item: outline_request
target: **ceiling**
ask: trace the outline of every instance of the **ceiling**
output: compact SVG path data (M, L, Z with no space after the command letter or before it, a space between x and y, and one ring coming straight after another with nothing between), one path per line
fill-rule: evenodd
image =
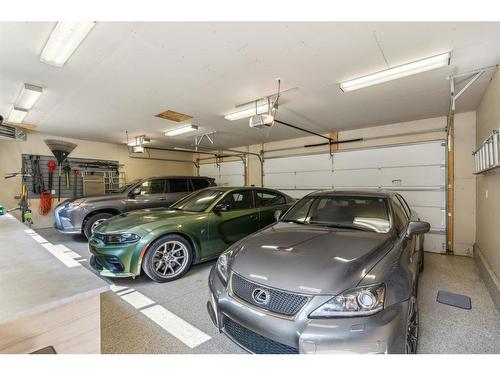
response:
M192 122L200 127L199 134L216 130L215 143L217 147L231 147L299 137L305 134L278 124L268 129L249 129L247 119L232 122L223 119L223 115L235 111L235 106L275 92L277 76L281 78L283 89L299 87L282 96L277 118L317 132L356 128L441 116L447 114L449 90L447 75L496 64L500 61L500 23L409 23L356 23L328 22L304 23L133 23L99 22L62 69L39 62L39 54L54 25L49 22L28 23L0 22L0 113L6 118L23 83L29 83L45 87L45 92L24 121L35 124L40 132L76 138L114 142L126 142L125 130L132 136L145 134L153 139L170 143L193 144L193 135L165 139L162 132L180 125L153 116L165 110L173 110L193 116ZM344 94L338 87L338 82L452 50L451 66ZM478 80L457 102L457 112L475 110L493 73L488 73Z

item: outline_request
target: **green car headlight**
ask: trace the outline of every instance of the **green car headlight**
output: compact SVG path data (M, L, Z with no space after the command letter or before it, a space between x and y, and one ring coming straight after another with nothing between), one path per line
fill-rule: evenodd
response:
M126 244L133 243L139 241L141 237L135 234L131 233L122 233L120 234L109 234L105 235L104 240L105 244Z
M310 314L310 318L328 318L337 317L362 316L371 315L383 309L385 296L385 284L379 284L377 285L367 286L348 290L334 297L322 305Z

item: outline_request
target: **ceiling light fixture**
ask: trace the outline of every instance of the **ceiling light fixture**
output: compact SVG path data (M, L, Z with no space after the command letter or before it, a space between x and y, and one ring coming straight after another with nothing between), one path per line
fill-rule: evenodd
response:
M15 103L15 107L24 109L29 111L33 107L43 92L42 88L37 86L25 83L20 93L19 94Z
M265 102L267 103L260 104L256 106L255 105L246 109L231 113L224 116L225 119L228 120L232 121L244 118L250 117L257 114L261 114L268 113L269 109L269 103Z
M21 108L13 107L9 115L8 120L9 122L16 123L22 123L27 115L29 111Z
M175 136L187 133L198 130L198 126L190 124L188 124L188 125L165 132L165 136Z
M407 64L402 65L365 76L358 78L346 81L340 83L340 87L342 91L347 92L367 87L389 81L416 74L439 68L448 65L450 60L450 52L427 58Z
M53 29L47 42L44 47L40 56L40 61L44 63L58 67L62 67L72 55L95 25L97 22L73 22L59 21Z

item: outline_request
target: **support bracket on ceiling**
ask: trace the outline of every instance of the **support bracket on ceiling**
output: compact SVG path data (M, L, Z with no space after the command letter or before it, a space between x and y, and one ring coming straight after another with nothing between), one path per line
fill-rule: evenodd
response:
M454 75L451 75L447 77L450 83L450 104L449 117L455 112L456 106L456 102L462 94L480 78L485 72L497 69L498 68L498 64L486 67ZM469 79L463 88L455 94L456 78L469 77Z
M207 139L209 143L213 145L214 143L216 131L212 131L214 132L207 133L200 135L195 136L195 149L198 150L198 147L201 146L201 142L205 139Z

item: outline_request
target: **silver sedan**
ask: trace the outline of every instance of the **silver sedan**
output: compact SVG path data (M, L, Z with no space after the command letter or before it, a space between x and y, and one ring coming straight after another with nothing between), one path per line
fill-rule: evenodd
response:
M416 353L418 328L417 286L419 273L423 268L423 235L430 230L429 224L420 220L399 194L386 191L328 191L309 194L300 200L274 224L236 243L220 256L209 277L210 297L207 307L212 320L219 330L243 348L252 353Z

